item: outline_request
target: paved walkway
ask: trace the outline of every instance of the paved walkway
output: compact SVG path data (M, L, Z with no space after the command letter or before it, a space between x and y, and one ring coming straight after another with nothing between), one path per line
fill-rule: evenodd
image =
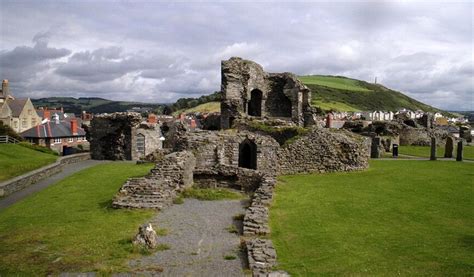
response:
M111 161L86 160L77 163L65 165L62 170L62 171L58 173L40 181L21 190L9 195L4 198L0 199L0 210L10 206L32 194L37 192L77 172L90 167L97 165L98 164L107 163Z
M244 276L243 267L244 259L240 255L239 249L240 241L239 234L229 232L228 228L234 224L232 217L245 211L241 200L203 201L192 199L186 199L184 204L174 205L158 213L151 221L154 229L165 228L168 232L167 236L159 236L159 243L167 245L171 248L128 262L134 273L145 276L220 276Z

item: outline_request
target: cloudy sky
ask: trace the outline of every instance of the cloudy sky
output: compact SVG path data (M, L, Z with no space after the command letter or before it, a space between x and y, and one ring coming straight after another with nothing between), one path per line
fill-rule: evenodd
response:
M0 0L0 78L10 80L13 93L18 97L30 97L35 98L52 96L99 97L116 100L133 100L147 102L170 102L182 97L194 97L220 90L220 61L234 56L255 60L271 72L289 71L301 75L314 74L342 75L372 82L377 75L379 83L404 92L414 98L440 108L452 110L474 110L473 65L473 3L436 3L409 1L300 2L296 3L268 2L178 2L172 3L157 1L29 1L12 1Z

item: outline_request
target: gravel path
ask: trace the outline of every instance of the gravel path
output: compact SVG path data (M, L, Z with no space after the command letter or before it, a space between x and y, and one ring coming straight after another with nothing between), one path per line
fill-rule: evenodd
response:
M82 170L99 164L111 162L109 161L86 160L76 163L68 164L63 167L62 171L56 174L51 176L44 179L21 190L9 195L4 198L0 199L0 210L4 208L8 207L30 195L41 190L77 172Z
M154 228L166 228L169 234L159 237L159 242L168 245L170 249L158 252L129 262L135 273L146 275L171 276L244 276L243 270L244 260L239 251L240 239L238 234L232 233L225 229L234 224L233 216L244 213L244 201L238 200L206 201L201 201L193 199L186 199L184 204L172 206L158 213L151 221ZM223 257L230 255L237 258L228 261Z

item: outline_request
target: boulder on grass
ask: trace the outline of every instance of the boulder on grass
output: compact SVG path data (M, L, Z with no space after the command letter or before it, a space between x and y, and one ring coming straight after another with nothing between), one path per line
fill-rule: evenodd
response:
M155 231L150 223L143 225L139 227L139 231L137 235L135 237L133 241L133 245L137 245L151 249L157 248L156 247L158 243L158 237Z

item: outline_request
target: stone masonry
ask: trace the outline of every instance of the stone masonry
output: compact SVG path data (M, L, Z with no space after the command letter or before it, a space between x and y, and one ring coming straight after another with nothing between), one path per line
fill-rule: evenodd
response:
M194 156L191 152L184 151L171 153L163 158L147 176L140 178L129 178L116 195L113 201L113 207L118 208L144 208L163 209L164 207L169 206L176 197L178 193L191 186L193 182L193 171L195 167L195 160Z
M370 140L366 138L348 131L340 130L332 130L313 127L307 135L303 136L288 146L280 148L278 152L278 174L290 174L316 172L322 173L327 172L342 171L361 170L368 167Z
M223 99L221 103L221 129L231 128L234 120L238 118L250 116L262 117L264 116L282 118L286 118L301 126L307 126L313 124L310 104L311 102L311 91L292 73L266 73L261 66L255 62L234 57L222 62L222 68L221 75L222 79L221 88L223 95Z
M95 116L91 122L90 133L90 150L92 158L98 160L135 160L142 159L156 150L162 148L161 131L158 124L146 124L139 113L127 112L122 113L102 114Z

